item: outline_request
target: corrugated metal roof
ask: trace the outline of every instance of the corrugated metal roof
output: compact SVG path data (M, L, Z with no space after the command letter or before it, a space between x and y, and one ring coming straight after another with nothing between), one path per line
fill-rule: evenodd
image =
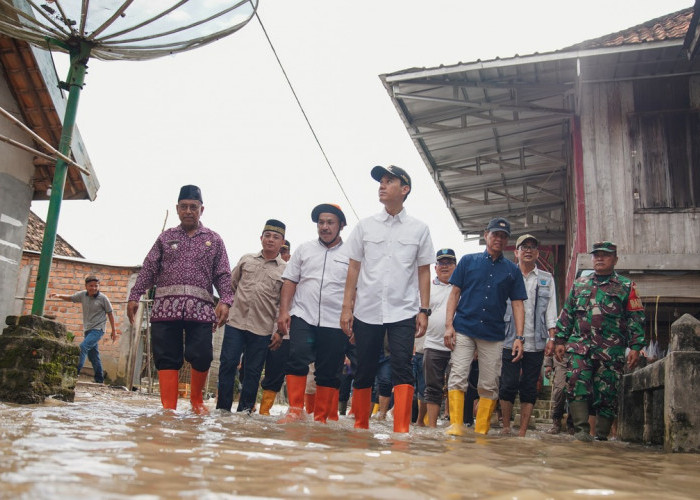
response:
M380 76L416 147L424 161L462 233L469 237L481 235L491 217L507 216L519 232L537 232L542 244L563 244L565 240L565 178L571 162L570 128L576 112L576 97L578 86L595 81L621 80L699 71L698 64L688 61L682 52L683 30L678 26L681 21L687 27L692 14L692 8L649 22L664 29L652 30L659 38L642 44L638 28L627 29L626 45L597 46L606 36L591 42L590 48L571 48L554 52L428 68L414 68ZM632 32L637 33L638 42L633 42Z

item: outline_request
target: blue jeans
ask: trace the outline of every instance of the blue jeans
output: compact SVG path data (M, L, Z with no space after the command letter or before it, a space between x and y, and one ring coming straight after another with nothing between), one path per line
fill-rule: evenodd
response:
M77 370L79 374L84 364L87 357L90 361L94 371L94 378L96 383L103 383L104 379L103 370L98 349L98 343L104 334L104 330L93 329L85 332L84 339L80 346L80 355Z
M216 408L223 409L230 411L233 403L233 390L237 369L241 360L241 356L245 353L243 384L239 400L237 411L252 411L256 402L261 373L265 362L271 335L263 336L257 335L249 331L242 330L226 325L221 349L218 388L218 395Z
M413 372L414 377L415 381L415 386L414 399L424 401L425 382L423 364L423 353L415 353L412 360Z

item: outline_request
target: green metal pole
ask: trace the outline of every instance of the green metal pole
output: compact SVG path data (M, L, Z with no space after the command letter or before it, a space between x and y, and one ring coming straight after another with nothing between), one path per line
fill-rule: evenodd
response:
M59 158L56 164L42 246L32 309L34 315L43 316L55 242L68 165ZM67 85L69 90L59 147L59 152L66 156L70 156L70 151L80 93L83 85L87 67L87 63L92 45L84 42L79 42L79 45L71 46L70 51L71 66L69 71Z

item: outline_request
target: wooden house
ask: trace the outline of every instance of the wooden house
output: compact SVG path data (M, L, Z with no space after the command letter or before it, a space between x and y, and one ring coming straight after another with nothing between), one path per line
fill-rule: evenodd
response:
M648 338L658 338L664 347L672 322L686 312L700 318L700 60L689 57L683 41L694 13L692 7L595 40L591 40L553 52L428 68L410 69L379 76L463 235L467 238L479 238L491 217L504 216L510 219L515 236L529 232L539 237L558 279L560 298L569 288L575 276L591 268L590 247L596 240L614 240L618 245L620 257L617 270L635 280L646 306Z

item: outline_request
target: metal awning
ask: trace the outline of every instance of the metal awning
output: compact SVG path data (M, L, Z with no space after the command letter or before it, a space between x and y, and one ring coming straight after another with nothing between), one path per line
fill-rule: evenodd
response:
M410 69L380 76L407 130L433 178L461 232L468 238L480 237L490 218L503 215L510 220L516 233L535 232L542 237L541 244L565 244L566 177L573 164L570 128L576 112L579 86L594 82L669 76L698 71L698 64L687 60L682 50L682 38L664 41L580 50L576 49L430 68Z

